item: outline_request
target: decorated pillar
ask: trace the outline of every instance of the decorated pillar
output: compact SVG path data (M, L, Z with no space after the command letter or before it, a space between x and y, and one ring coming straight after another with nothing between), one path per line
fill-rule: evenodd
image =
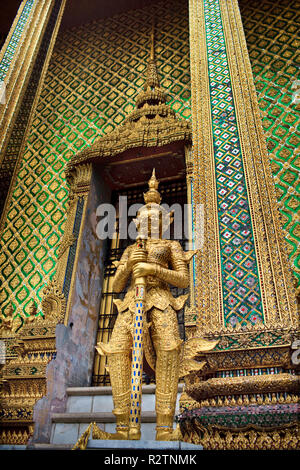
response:
M24 149L26 138L26 128L28 131L30 124L30 118L34 113L43 82L44 75L47 69L59 27L66 0L22 0L18 12L5 42L0 53L0 192L1 198L0 211L2 212L13 174L19 157Z
M252 73L237 0L189 0L193 130L193 190L194 204L204 204L204 244L195 262L196 278L195 294L197 306L196 334L202 337L220 339L213 351L205 355L207 364L201 375L191 374L187 382L186 393L182 398L181 428L192 442L200 441L208 448L279 448L284 445L293 446L296 441L296 407L297 377L291 359L291 347L298 326L295 294L281 229L274 188Z

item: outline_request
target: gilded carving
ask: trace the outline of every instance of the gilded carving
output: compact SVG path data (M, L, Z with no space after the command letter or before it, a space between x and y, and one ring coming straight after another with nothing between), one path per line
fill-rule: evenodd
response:
M0 444L19 445L25 445L33 431L33 426L28 427L30 428L26 428L23 430L19 430L17 431L13 429L13 430L8 429L4 430L0 430Z
M287 368L291 366L291 353L290 346L286 347L270 348L262 347L261 349L241 350L226 350L205 355L205 359L207 363L208 370L214 371L219 370L232 370L240 368L269 367L282 366Z
M92 167L91 163L83 163L79 164L68 180L70 188L69 200L69 204L73 203L75 199L81 196L86 197L88 194L90 187L91 177L92 171Z
M63 239L59 247L57 258L58 257L59 260L69 247L73 245L76 239L73 234L74 233L67 233L63 238Z
M37 400L46 394L46 384L45 373L48 362L55 356L55 321L50 328L48 322L40 316L36 317L36 306L32 302L30 310L32 318L28 317L29 321L24 323L24 327L17 332L13 337L3 337L6 347L6 362L1 367L1 422L5 429L0 431L0 442L4 444L26 444L33 431L33 408ZM17 422L18 432L14 431Z
M203 336L209 339L215 338L219 338L218 350L224 350L228 349L232 350L245 349L254 349L262 347L280 347L289 346L297 336L297 327L284 327L278 322L273 322L272 328L261 323L251 326L241 326L237 323L236 327L229 326L226 328L212 330L208 328L203 330Z
M254 405L258 404L262 405L279 404L297 404L299 401L299 395L291 393L279 392L252 394L247 394L232 396L219 396L209 397L205 399L197 401L192 398L185 392L183 392L180 399L180 414L188 410L200 410L204 407L213 407L217 408L222 407L230 407Z
M58 323L63 322L66 307L66 303L64 295L61 291L61 289L54 275L43 291L44 296L42 302L42 310L46 317L48 321L53 321L54 323Z
M289 393L296 393L299 389L299 377L286 373L277 374L255 376L237 377L213 378L194 384L191 386L186 388L186 393L196 400L202 400L211 396L236 395L259 393L268 393L285 391Z
M189 442L203 446L205 450L278 450L282 449L287 450L298 449L300 440L299 429L296 424L283 426L275 430L262 430L254 426L250 426L246 429L226 429L216 426L203 427L196 421L191 424L181 427L184 442Z
M0 325L0 332L2 329L2 335L4 335L6 333L11 334L14 324L14 310L11 304L9 304L9 306L6 312L6 316L2 318L2 321Z

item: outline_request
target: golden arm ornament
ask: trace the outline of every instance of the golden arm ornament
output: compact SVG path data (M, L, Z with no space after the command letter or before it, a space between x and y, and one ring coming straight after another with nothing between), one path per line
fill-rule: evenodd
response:
M171 265L172 269L165 268L158 264L155 265L155 276L161 280L173 286L183 288L187 288L189 284L189 277L188 272L187 263L183 255L183 251L179 243L180 242L173 242L171 246ZM195 250L193 254L197 253Z

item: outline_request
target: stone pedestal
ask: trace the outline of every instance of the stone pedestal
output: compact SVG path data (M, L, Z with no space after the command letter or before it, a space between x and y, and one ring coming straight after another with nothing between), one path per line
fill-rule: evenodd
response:
M159 451L164 450L168 451L189 450L187 451L194 450L196 451L204 449L202 446L192 444L178 441L174 441L170 442L166 441L144 440L144 439L137 441L126 441L120 440L110 441L89 439L87 447L87 450L97 449L106 450L148 450Z
M115 417L112 412L113 404L111 387L75 387L67 389L67 393L66 412L53 413L51 417L51 434L49 446L73 446L86 430L90 423L95 422L100 429L111 433L115 432ZM155 385L143 385L142 412L142 421L141 425L142 437L143 442L155 442L156 424L155 401ZM179 399L184 385L180 384L178 387L178 394L175 414L179 414ZM128 441L132 443L136 441Z

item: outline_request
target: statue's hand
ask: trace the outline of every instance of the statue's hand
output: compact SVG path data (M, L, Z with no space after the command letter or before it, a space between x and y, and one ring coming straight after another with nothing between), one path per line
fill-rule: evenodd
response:
M138 263L142 263L146 261L147 257L147 251L140 248L136 248L131 252L127 262L127 265L130 270L132 270L134 266Z
M134 278L152 275L156 274L155 273L155 266L152 264L151 263L139 262L133 266L133 270L132 270Z

